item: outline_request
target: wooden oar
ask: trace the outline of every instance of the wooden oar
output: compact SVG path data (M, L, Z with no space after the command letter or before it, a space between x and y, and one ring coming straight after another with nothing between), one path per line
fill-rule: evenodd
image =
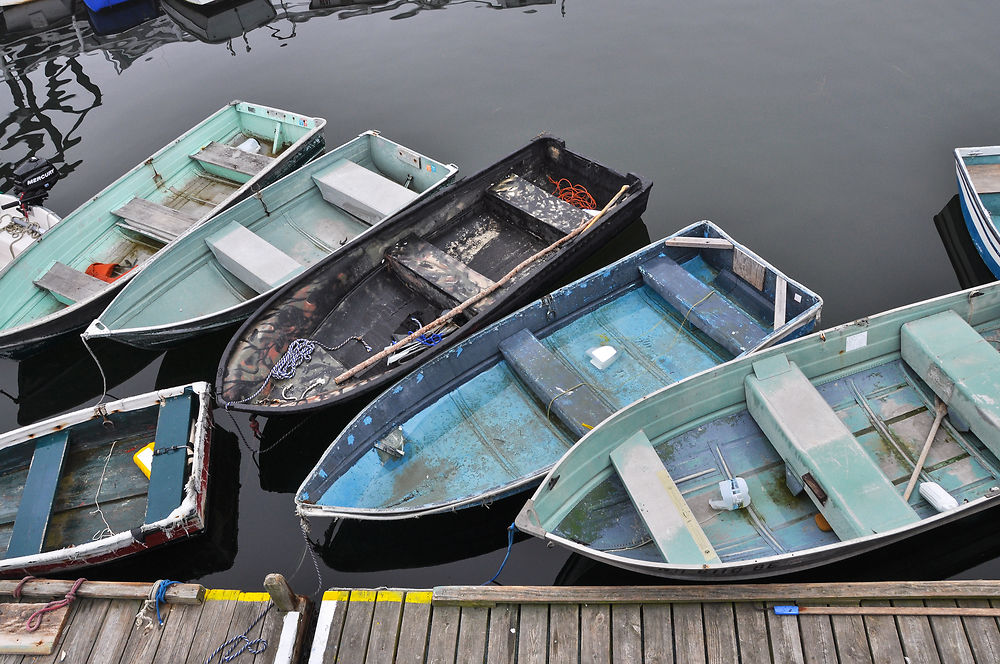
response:
M798 615L802 614L823 615L905 615L928 616L1000 616L1000 608L960 607L898 606L797 606L777 605L773 607L775 615Z
M903 495L904 501L908 501L924 464L934 438L947 411L947 405L936 397L936 403L935 407L936 415L931 427L930 432L926 440Z
M532 264L582 233L604 216L628 190L628 185L624 185L602 210L589 220L581 223L576 229L524 260L491 286L457 306L433 321L413 332L404 339L372 356L337 376L334 380L337 385L341 384L392 354L396 348L415 340L422 335L437 328L498 290L520 272Z

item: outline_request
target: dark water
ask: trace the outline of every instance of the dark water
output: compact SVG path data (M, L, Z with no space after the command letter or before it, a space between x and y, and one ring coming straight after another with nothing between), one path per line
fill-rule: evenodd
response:
M994 3L982 1L947 7L923 0L832 3L820 7L770 1L679 3L645 0L626 3L570 0L533 4L481 0L376 2L341 6L338 1L227 3L201 18L150 2L93 19L81 5L68 11L61 0L39 0L54 27L34 34L7 34L0 39L0 163L15 163L31 153L54 159L62 174L48 205L64 215L136 163L229 100L239 98L326 117L328 145L337 145L371 127L426 154L457 163L467 176L545 130L563 137L571 148L655 181L644 223L602 256L604 260L703 217L711 219L826 298L825 326L955 290L959 286L930 219L956 192L951 152L955 146L996 144L1000 98ZM481 582L491 577L503 556L504 527L518 507L511 503L465 519L390 532L339 532L321 557L325 585L410 586ZM280 439L291 423L268 423L260 473L245 448L240 458L238 552L230 569L195 550L189 572L211 586L254 588L270 570L294 574L304 550L291 494L342 414ZM0 396L0 425L8 429L25 419L96 400L101 381L78 346L71 344L30 362L0 364L0 389L25 397L20 405ZM158 383L212 375L224 338L199 340L165 356L101 349L118 397L147 390ZM532 540L516 544L502 582L552 583L567 556ZM987 542L941 576L1000 553ZM292 582L303 591L313 591L316 576L307 557ZM156 16L124 32L108 35L136 18ZM30 25L30 18L6 15L7 26ZM989 564L965 574L997 576ZM235 432L234 422L218 411L219 424ZM236 508L228 506L219 519L231 522ZM153 563L144 572L155 578L164 570ZM322 523L312 537L324 540Z

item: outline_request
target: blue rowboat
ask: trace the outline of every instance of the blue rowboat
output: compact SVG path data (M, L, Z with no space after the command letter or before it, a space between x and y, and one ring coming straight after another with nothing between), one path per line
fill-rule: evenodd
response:
M129 282L83 334L84 338L106 337L138 347L158 349L244 319L288 281L329 256L343 252L372 233L382 221L445 184L458 169L420 154L369 130L189 232L152 259L133 280Z
M403 519L486 503L534 486L567 449L614 412L657 389L763 347L804 334L815 325L822 303L818 296L780 272L709 221L701 221L546 296L494 324L423 365L376 398L335 439L296 494L297 509L302 515L362 519Z
M323 150L323 120L237 100L227 105L116 180L43 234L32 249L17 256L0 275L0 355L15 357L28 355L56 336L85 326L138 271L140 267L177 237L259 189L311 160Z
M563 456L516 518L516 528L599 561L641 573L679 579L751 579L791 573L869 554L980 513L1000 501L1000 298L1000 283L932 299L846 324L719 366L647 396L603 422Z
M962 210L969 233L979 253L994 275L1000 279L1000 230L997 225L997 215L1000 215L1000 146L959 148L954 151L955 156L958 187Z

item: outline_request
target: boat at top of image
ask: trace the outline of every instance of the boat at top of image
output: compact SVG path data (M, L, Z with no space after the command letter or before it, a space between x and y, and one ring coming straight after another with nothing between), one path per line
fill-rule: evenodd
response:
M36 351L54 337L86 325L137 272L139 267L173 240L251 193L312 159L323 149L322 120L255 104L237 101L226 105L102 190L41 236L31 250L19 254L0 275L0 356L22 357Z
M228 408L270 415L305 411L347 402L386 386L425 360L445 350L464 336L528 302L637 218L646 207L650 185L636 175L624 175L567 149L562 140L542 135L509 156L380 225L374 232L289 282L249 318L231 342L221 360L216 383L220 402ZM591 210L583 210L552 194L562 180L589 192Z
M596 560L632 571L678 579L753 579L803 571L866 554L975 514L997 504L1000 494L1000 282L924 301L846 324L720 366L663 389L618 412L588 434L561 458L516 518L516 528Z
M367 131L186 234L145 266L84 332L84 338L108 338L144 348L161 347L244 319L281 286L329 256L347 251L354 241L370 235L387 218L437 189L453 176L457 169L415 152L372 131Z
M202 42L215 44L222 43L245 34L274 20L277 16L277 11L269 0L220 0L206 4L193 3L188 0L162 0L161 6L165 14L186 31Z
M957 148L954 152L959 193L963 214L971 237L983 260L995 276L1000 278L1000 230L997 225L997 221L1000 216L1000 146Z
M420 367L377 397L334 440L295 496L299 514L356 519L402 519L487 503L535 485L568 448L612 413L664 386L727 361L811 330L820 314L822 298L774 268L711 222L702 220L546 296L494 324Z
M204 526L212 418L208 383L195 383L110 402L56 417L0 435L0 491L4 497L0 509L0 576L15 577L72 570L114 560L200 532Z

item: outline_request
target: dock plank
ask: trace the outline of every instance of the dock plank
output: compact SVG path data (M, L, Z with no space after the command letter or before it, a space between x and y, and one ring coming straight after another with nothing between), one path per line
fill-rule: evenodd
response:
M773 660L777 664L804 664L805 658L802 648L802 639L800 635L799 618L795 616L776 615L770 610L765 614L767 622Z
M961 618L969 641L971 649L976 660L980 662L1000 662L1000 629L995 618L973 616ZM957 601L958 606L970 608L990 608L990 604L987 600L966 599Z
M199 606L194 610L186 608L177 610L172 620L166 621L162 627L155 624L155 609L150 617L154 620L154 629L158 629L162 632L161 642L172 645L168 647L158 648L151 660L152 664L172 664L176 662L182 662L186 659L197 631L203 607Z
M155 624L155 612L152 617L154 624L132 629L130 633L119 664L147 664L154 658L164 631L162 627ZM181 620L184 611L191 611L199 613L202 609L203 604L191 605L174 605L168 604L161 607L161 616L164 621L164 626L172 620Z
M516 660L517 629L519 622L519 615L518 608L511 604L500 604L490 609L486 659L488 664L513 664Z
M110 600L103 623L96 637L96 643L101 645L91 655L90 664L118 664L121 660L131 632L134 626L135 616L141 606L141 602L130 600L120 600Z
M642 605L643 650L644 664L674 664L673 651L673 638L671 606L663 604Z
M193 642L188 652L186 660L175 658L174 662L186 661L188 664L203 664L215 650L230 638L230 627L236 608L239 591L226 591L209 590L198 621L197 628L198 639Z
M415 592L411 591L405 595L397 649L396 664L422 664L426 650L431 611L431 592ZM337 660L323 660L332 662Z
M706 651L703 613L701 604L693 603L673 605L673 624L675 651L678 662L693 664L706 663Z
M734 612L736 620L739 648L745 664L757 664L771 661L766 620L764 612L758 604L747 602L739 602L734 605Z
M86 602L74 602L71 606L68 622L52 654L44 657L31 659L32 664L54 664L62 662L87 662L95 646L94 634L99 631L109 607L110 602L105 600Z
M580 651L581 661L594 663L611 662L610 619L610 604L584 604L581 608L581 634Z
M549 655L548 664L571 664L579 661L580 636L579 631L579 607L575 605L564 605L559 604L550 606L549 613L549 641L548 645Z
M838 656L832 623L829 616L821 615L803 615L798 617L801 636L801 640L804 657L806 664L838 664Z
M865 628L864 617L859 615L841 615L832 617L831 621L837 648L837 653L841 664L873 664L872 656L868 644L868 636ZM852 605L860 606L859 602Z
M276 606L270 609L263 619L259 622L258 626L247 635L250 639L259 637L267 640L268 644L262 651L254 656L253 664L270 664L275 661L277 653L286 613L279 611ZM245 624L238 633L246 629ZM255 612L252 620L259 614Z
M455 606L444 606L442 607L433 607L431 613L430 634L426 660L427 664L445 664L456 661L456 653L458 632L460 617L460 608Z
M271 615L280 613L276 607L266 608L271 604L269 596L265 593L241 593L237 600L225 640L244 634L248 640L252 642L263 636L268 642L261 655L272 649L276 650L278 646L278 637L280 633L280 624L273 632L269 630L264 636L264 624ZM267 609L267 614L261 617L261 613ZM253 654L245 652L242 656ZM266 638L273 634L273 638Z
M934 664L942 662L939 658L928 618L924 616L896 616L896 621L901 639L904 656L908 657L923 664ZM923 602L919 600L894 600L892 606L922 606Z
M317 620L316 630L310 651L309 664L331 664L336 661L339 650L340 640L348 605L349 595L349 590L343 589L335 589L324 592ZM255 658L254 664L263 664Z
M612 658L613 662L640 662L642 655L642 625L640 604L619 604L611 606Z
M467 662L474 662L483 663L486 652L489 616L489 609L485 607L462 607L460 615L460 622L456 661L463 664Z
M547 657L548 633L548 615L549 607L545 605L531 605L521 607L518 630L517 661L521 664L545 664Z
M962 620L961 616L934 616L929 618L930 627L942 661L955 664L966 663L973 664L975 660ZM925 605L940 607L957 607L955 600L941 600L928 600Z
M397 590L380 590L377 594L374 610L371 631L365 660L365 664L391 664L395 656L397 642L399 635L404 593Z
M737 637L736 623L733 606L729 603L705 603L703 607L704 628L707 658L709 662L738 662L740 658Z
M342 633L340 647L337 662L341 664L362 664L365 659L375 606L376 591L370 590L352 590L350 595L349 604Z
M897 627L895 620L892 616L879 615L875 616L868 615L863 617L874 662L902 661L903 651L900 639L901 634ZM889 606L889 602L882 600L862 602L863 606Z

